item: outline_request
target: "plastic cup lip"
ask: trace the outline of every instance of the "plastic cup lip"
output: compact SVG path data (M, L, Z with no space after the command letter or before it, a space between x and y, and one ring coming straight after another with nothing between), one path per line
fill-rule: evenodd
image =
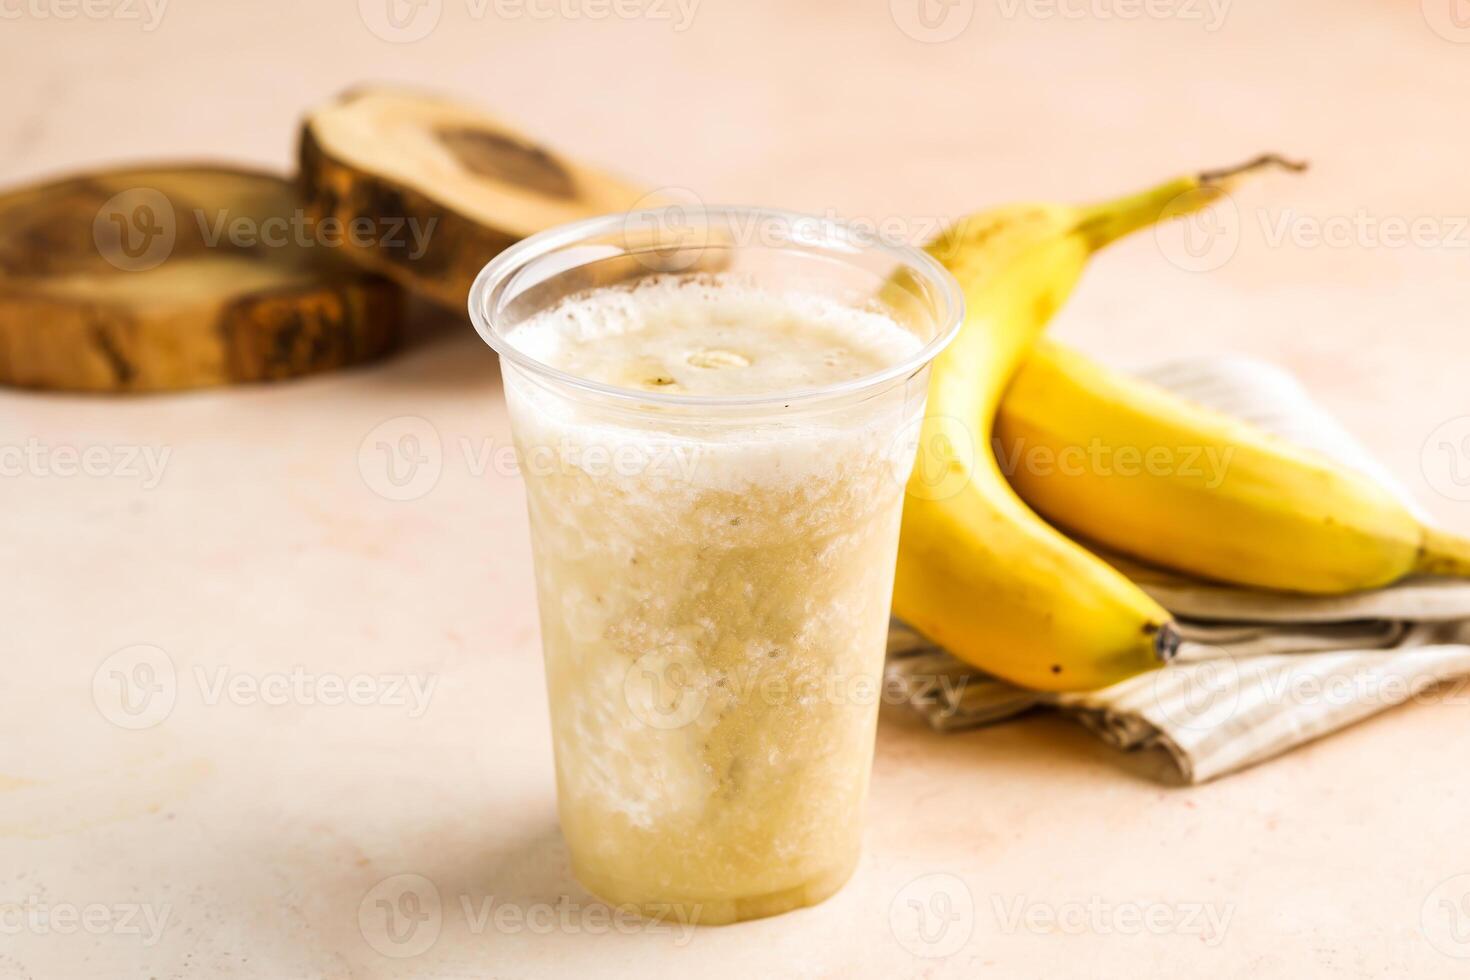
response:
M652 208L607 214L554 227L519 241L488 262L474 280L468 298L468 313L478 334L499 356L532 375L560 385L605 398L644 405L720 409L755 409L776 406L783 408L876 390L923 370L955 339L964 322L965 302L961 286L944 266L921 249L860 234L850 223L784 209L729 206L679 207L682 212L710 222L737 217L744 221L775 220L794 225L800 223L821 229L825 236L820 244L855 253L861 251L885 253L920 275L932 286L939 309L936 334L915 352L881 371L819 387L732 396L691 395L630 389L595 381L551 366L520 351L492 324L490 313L503 290L511 283L515 272L537 258L583 241L616 232L641 219L659 219L669 208Z

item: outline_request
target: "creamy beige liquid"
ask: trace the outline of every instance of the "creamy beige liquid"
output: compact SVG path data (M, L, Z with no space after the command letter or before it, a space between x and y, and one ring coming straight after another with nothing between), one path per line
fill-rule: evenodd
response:
M922 411L922 389L900 382L878 397L773 415L600 403L548 388L507 365L506 388L527 485L557 765L561 822L578 879L608 902L705 923L731 922L815 903L841 887L857 860L873 743L902 495L913 453L900 434ZM699 395L758 394L808 389L881 371L915 351L919 341L888 318L806 296L770 295L729 283L666 279L639 289L601 289L540 314L509 334L516 347L561 370L628 388Z

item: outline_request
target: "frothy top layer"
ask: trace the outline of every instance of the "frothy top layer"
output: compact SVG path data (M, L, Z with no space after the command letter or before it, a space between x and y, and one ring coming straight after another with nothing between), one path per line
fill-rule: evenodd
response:
M922 343L886 315L845 306L815 294L777 293L718 277L661 277L627 288L610 287L575 296L508 331L507 338L522 353L553 368L625 389L699 396L783 395L871 375L909 358ZM688 407L672 412L651 404L625 408L574 397L507 370L506 395L528 479L545 473L592 479L593 485L619 488L625 506L644 500L650 521L684 513L707 491L779 491L815 496L878 476L902 486L914 455L902 436L920 408L903 384L858 401L787 413L775 399L770 410L733 418Z
M654 277L632 288L610 287L575 296L521 323L506 335L511 345L539 362L577 376L626 389L713 397L772 394L813 389L878 373L910 356L922 346L919 339L882 313L852 308L813 293L769 292L747 284L715 277Z

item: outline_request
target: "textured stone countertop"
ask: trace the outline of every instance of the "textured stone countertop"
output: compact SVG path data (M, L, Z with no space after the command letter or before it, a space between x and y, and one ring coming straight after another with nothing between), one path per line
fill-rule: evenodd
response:
M403 356L369 368L283 385L118 401L0 392L0 450L35 449L0 481L4 687L0 687L0 976L71 977L706 976L1464 976L1470 909L1453 904L1470 866L1470 691L1394 711L1265 766L1202 788L1167 786L1158 758L1118 756L1071 722L1046 716L944 738L888 707L879 732L865 859L851 885L820 908L695 935L608 919L570 879L558 830L522 488L494 462L509 438L495 361L461 318L446 316ZM1220 250L1201 254L1172 231L1137 237L1100 257L1055 332L1124 365L1186 352L1241 351L1292 369L1449 525L1470 532L1470 416L1470 244L1465 107L1470 41L1449 0L1150 0L929 0L739 0L431 0L390 23L379 0L310 3L0 2L0 178L11 182L103 162L201 156L287 167L300 110L359 80L392 79L472 95L565 151L712 201L761 203L858 218L919 237L944 217L1018 197L1090 199L1275 148L1312 159L1311 175L1272 177L1242 191ZM387 500L376 441L401 435L404 417L418 417L438 475L411 501ZM121 715L93 698L122 669L167 695ZM61 475L60 448L105 447L106 475ZM354 676L406 678L401 688L369 687L370 704L322 704ZM921 909L934 918L927 945L901 924ZM403 931L389 936L380 900L396 908Z

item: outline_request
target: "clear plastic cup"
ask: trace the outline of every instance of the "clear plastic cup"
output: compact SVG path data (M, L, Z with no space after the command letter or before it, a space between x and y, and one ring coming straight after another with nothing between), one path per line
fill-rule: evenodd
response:
M635 212L589 220L535 235L502 253L477 277L468 302L477 331L501 356L505 392L527 492L556 763L560 820L577 878L599 898L649 914L712 925L765 916L820 902L846 882L858 860L874 740L904 488L913 464L931 362L959 330L964 302L953 277L920 250L865 238L850 227L819 218L759 209L714 208ZM858 310L882 312L916 337L913 353L883 370L822 387L721 397L622 388L566 373L528 355L508 339L527 318L595 288L630 289L654 276L742 284L780 295L823 297Z

